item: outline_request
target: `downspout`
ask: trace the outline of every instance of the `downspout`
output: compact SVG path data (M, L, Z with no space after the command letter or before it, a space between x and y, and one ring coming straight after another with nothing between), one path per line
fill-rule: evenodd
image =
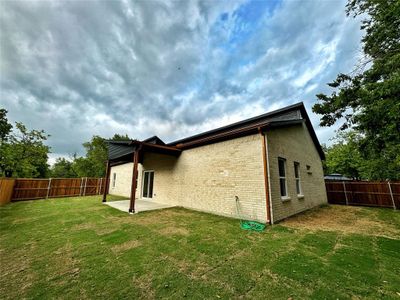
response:
M271 211L270 207L269 186L268 165L266 145L266 135L267 134L263 133L261 126L258 129L261 136L262 148L263 165L264 169L264 183L265 187L266 205L267 219L267 223L271 224Z
M269 169L270 163L269 159L268 142L268 138L266 132L264 134L265 138L266 148L267 169L268 183L268 190L271 191L271 187L270 172L270 167ZM269 198L270 217L271 224L274 224L273 211L271 195Z

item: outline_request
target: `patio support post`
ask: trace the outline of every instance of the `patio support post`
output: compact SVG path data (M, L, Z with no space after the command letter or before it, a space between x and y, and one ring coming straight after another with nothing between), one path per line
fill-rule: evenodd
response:
M109 184L110 170L111 168L109 160L107 160L106 169L106 173L105 184L104 189L102 202L106 202L106 197L108 193L109 188Z
M138 165L140 149L142 147L138 146L140 147L134 152L133 159L133 169L132 180L131 189L130 202L129 213L135 213L135 200L137 185Z

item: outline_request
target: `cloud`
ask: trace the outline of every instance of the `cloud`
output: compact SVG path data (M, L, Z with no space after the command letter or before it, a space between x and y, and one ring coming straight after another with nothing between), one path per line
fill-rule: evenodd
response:
M309 110L314 125L318 126L318 117L310 112L316 92L327 92L326 83L334 79L337 73L350 71L358 58L361 34L358 21L345 17L343 1L128 1L0 1L0 69L1 105L8 109L10 119L23 122L32 128L43 129L51 135L49 142L55 155L65 156L75 152L82 153L81 144L95 134L108 137L116 133L126 133L135 138L144 138L156 134L169 141L252 116L303 100ZM317 130L323 143L329 138L329 130Z

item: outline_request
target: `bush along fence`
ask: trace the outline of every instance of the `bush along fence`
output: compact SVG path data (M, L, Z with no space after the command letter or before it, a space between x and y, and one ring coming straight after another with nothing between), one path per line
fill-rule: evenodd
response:
M396 209L400 209L400 182L377 182L355 181L336 181L326 180L325 182L328 200L329 203L334 204L353 205L385 207Z
M84 177L82 178L60 178L38 179L22 179L24 178L12 179L0 178L0 202L30 200L51 198L60 197L86 196L93 195L99 195L104 192L105 184L105 178L94 178ZM3 188L3 186L8 188Z

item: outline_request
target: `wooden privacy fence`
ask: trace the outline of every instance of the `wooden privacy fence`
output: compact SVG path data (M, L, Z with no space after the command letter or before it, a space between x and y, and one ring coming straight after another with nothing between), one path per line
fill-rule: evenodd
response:
M355 205L367 206L388 207L396 209L400 209L400 182L376 182L354 181L333 181L327 180L325 182L328 200L328 202L332 204Z
M93 178L86 177L82 178L60 178L38 179L14 179L14 184L11 199L11 201L15 201L39 199L47 198L81 196L98 195L104 193L105 182L105 178ZM5 179L0 179L2 183ZM1 190L0 194L3 194L3 190Z

